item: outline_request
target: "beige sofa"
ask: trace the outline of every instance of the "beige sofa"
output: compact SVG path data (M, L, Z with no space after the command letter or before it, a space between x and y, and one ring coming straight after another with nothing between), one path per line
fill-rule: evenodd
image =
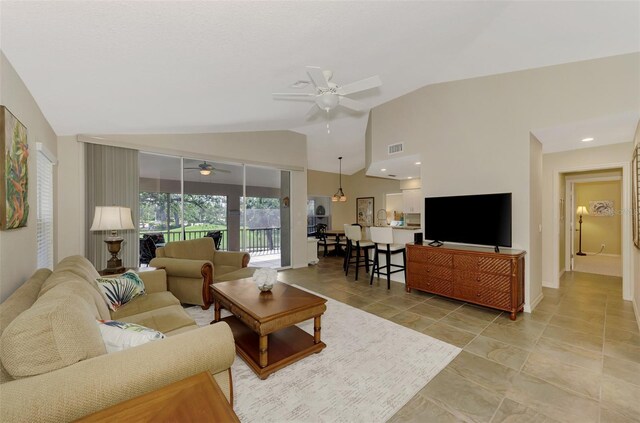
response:
M154 267L162 267L166 269L169 288L182 303L200 305L204 310L208 309L213 302L210 286L213 283L251 277L255 269L248 267L250 256L247 252L239 252L217 251L211 236L192 240L172 242L167 243L165 247L157 248L156 256L148 265Z
M165 270L141 272L147 294L135 298L111 314L94 279L100 276L84 257L74 256L61 261L53 271L41 268L0 306L0 421L70 421L199 373L210 371L228 399L232 402L230 369L235 357L234 339L227 323L221 323L199 328L167 288ZM112 319L140 324L163 332L168 337L115 353L107 353L95 319Z

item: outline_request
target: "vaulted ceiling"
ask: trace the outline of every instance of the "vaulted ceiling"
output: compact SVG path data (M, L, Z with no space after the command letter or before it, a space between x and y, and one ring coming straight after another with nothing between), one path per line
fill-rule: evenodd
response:
M331 133L327 134L326 119L305 120L310 102L274 100L272 92L312 90L290 87L295 81L308 79L304 67L309 64L332 70L338 85L379 74L383 87L355 96L371 108L428 84L640 51L640 2L364 2L226 2L50 1L44 2L4 1L0 2L1 48L29 89L58 135L121 133L189 133L289 129L308 135L309 169L337 172L337 156L344 156L343 171L350 174L364 167L364 134L368 114L337 112L330 119Z

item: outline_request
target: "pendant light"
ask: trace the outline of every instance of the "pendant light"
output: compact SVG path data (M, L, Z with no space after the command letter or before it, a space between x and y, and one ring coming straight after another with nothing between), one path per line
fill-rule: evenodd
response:
M341 163L342 157L339 157L340 168L339 173L339 188L337 192L333 195L332 200L334 202L338 202L338 201L342 202L346 202L347 198L342 189L341 182Z

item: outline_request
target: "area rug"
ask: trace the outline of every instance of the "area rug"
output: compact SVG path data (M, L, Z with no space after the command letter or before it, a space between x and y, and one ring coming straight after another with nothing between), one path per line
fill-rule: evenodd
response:
M454 346L329 298L326 311L322 317L322 340L328 345L325 349L274 373L265 380L260 380L238 355L232 367L234 394L234 409L242 422L383 422L389 419L450 362L461 350ZM203 311L198 306L186 309L199 325L207 325L213 318L213 310ZM313 320L297 325L308 333L313 334Z

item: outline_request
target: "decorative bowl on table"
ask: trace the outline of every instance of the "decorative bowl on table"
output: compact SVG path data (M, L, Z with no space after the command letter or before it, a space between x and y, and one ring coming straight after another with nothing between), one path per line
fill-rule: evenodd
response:
M253 275L253 280L256 285L260 291L267 292L271 290L277 280L277 270L268 268L260 268L255 271Z

